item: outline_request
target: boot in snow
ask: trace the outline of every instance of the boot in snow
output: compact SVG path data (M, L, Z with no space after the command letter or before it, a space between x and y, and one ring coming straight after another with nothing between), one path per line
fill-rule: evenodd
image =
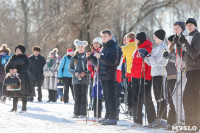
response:
M134 124L130 127L136 127L134 128L138 127L142 127L142 125L138 123L132 123Z
M72 118L78 118L79 116L74 114Z
M153 122L146 126L144 127L151 128L167 128L168 126L167 122L165 121L167 120L160 119L153 121Z
M101 125L117 125L117 120L115 119L109 119L105 121L103 121Z
M17 108L13 108L9 111L12 112L17 112Z
M101 119L103 120L99 120L98 123L101 123L109 119Z
M85 118L87 116L83 115L80 115L79 118Z

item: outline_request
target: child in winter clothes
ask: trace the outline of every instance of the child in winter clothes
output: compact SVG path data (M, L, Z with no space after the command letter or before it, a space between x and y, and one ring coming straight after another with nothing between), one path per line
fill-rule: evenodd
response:
M172 97L172 96L176 82L177 76L177 72L175 64L176 60L176 55L174 46L176 45L172 42L174 37L175 37L175 35L171 35L168 39L168 44L169 52L167 51L164 52L163 55L164 58L168 59L168 62L166 66L167 76L167 81L166 85L167 91L167 98L169 105L170 108L168 113L168 117L167 121L169 125L172 125L176 123L176 113L174 103Z
M59 64L59 61L55 52L51 51L49 55L48 59L43 69L44 78L43 87L44 89L48 89L49 93L49 102L56 102L57 100L57 72Z
M75 47L76 45L76 50L75 54L70 60L69 71L72 75L72 83L74 87L75 104L74 107L74 114L73 118L78 118L79 116L82 117L86 116L87 97L87 93L88 83L89 82L88 77L87 63L87 59L85 53L85 48L88 44L88 42L86 41L79 41L77 38L74 42Z
M3 44L0 49L0 101L3 103L5 103L6 99L6 97L2 96L2 94L3 82L6 74L5 73L4 67L5 65L8 61L10 57L10 52L11 52L9 48L8 49L6 44Z
M94 99L93 104L94 113L94 117L97 117L97 105L96 107L97 103L97 82L98 84L98 118L101 118L102 104L102 96L103 98L102 92L102 88L101 84L97 79L98 74L97 71L98 73L98 68L94 66L94 64L90 61L88 61L88 68L91 73L91 80L90 87L91 91L90 89L90 94L93 98ZM100 52L102 45L102 39L101 37L97 37L93 40L93 44L91 45L92 53L95 56L96 53Z
M58 82L60 83L61 78L64 84L64 103L68 103L69 97L69 87L71 88L72 96L74 97L73 87L72 82L72 76L68 69L70 64L70 60L71 58L74 54L74 50L72 49L68 49L67 51L67 55L65 55L61 61L61 62L58 69Z
M138 47L133 54L132 61L131 75L132 79L132 88L133 102L133 106L134 126L143 124L142 113L142 108L144 103L145 109L146 114L147 112L148 123L152 123L156 118L156 115L154 105L152 100L151 91L151 85L152 83L151 78L152 80L151 71L151 66L149 66L145 63L143 62L144 58L143 56L141 59L139 52L140 49L144 49L150 53L151 53L152 49L152 42L146 39L146 34L143 32L136 34L136 38L135 41ZM144 87L144 83L145 81L145 85Z
M163 88L163 77L164 77L166 73L165 70L165 66L167 63L167 58L166 60L163 56L163 53L168 49L167 45L166 45L164 40L165 36L165 31L163 30L157 30L154 34L154 36L153 37L156 44L152 51L151 55L144 49L145 52L142 52L139 54L144 55L145 55L145 62L149 65L151 66L151 74L153 81L153 86L155 98L157 102L157 117L158 119L163 118L161 119L167 119L167 112L165 106L166 108L166 100L164 99ZM161 116L162 113L162 117Z

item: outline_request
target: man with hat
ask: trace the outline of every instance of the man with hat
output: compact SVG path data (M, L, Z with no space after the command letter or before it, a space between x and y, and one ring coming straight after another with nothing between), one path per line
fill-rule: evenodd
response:
M139 50L141 56L145 56L145 62L149 65L151 66L151 77L152 75L154 93L157 104L157 118L160 119L167 119L167 112L165 107L166 105L166 100L164 99L163 90L163 76L166 75L165 68L166 63L167 65L167 58L166 60L163 56L163 53L167 50L168 52L168 48L164 40L165 38L165 34L166 34L164 30L157 30L154 34L153 38L156 44L153 48L151 55L146 51L146 49Z
M29 57L30 65L30 70L29 68L30 75L32 79L33 83L33 85L38 87L38 102L41 102L42 100L42 92L41 87L43 83L44 76L43 75L43 68L46 62L45 58L39 54L41 50L39 46L34 46L32 49L33 54ZM29 101L33 101L34 100L32 96L29 100Z

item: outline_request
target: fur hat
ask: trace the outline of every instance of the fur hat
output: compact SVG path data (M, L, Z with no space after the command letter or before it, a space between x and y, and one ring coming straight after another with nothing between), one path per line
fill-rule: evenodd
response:
M2 46L0 48L0 53L3 52L4 52L8 55L10 55L11 51L7 46L6 44L2 44Z
M88 44L88 42L86 41L81 41L77 39L74 40L74 45L77 47L81 45L83 45L85 48Z
M15 47L15 51L16 53L16 49L20 49L20 50L24 55L26 51L26 50L24 46L22 45L17 45L19 46Z
M32 49L32 51L36 51L40 52L40 50L41 50L39 46L34 46Z

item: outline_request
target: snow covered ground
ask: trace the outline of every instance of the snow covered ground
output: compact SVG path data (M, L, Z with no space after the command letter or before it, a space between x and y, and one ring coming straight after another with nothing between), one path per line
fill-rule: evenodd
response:
M61 103L58 99L58 103L47 103L48 98L48 94L46 90L43 90L43 101L45 102L39 103L36 101L32 102L28 102L27 106L28 108L27 113L13 113L9 112L12 107L12 100L7 100L5 104L0 103L0 133L14 133L12 132L19 133L74 133L72 132L79 133L83 132L90 133L115 133L119 132L128 133L141 133L148 132L157 133L161 133L170 132L162 129L157 129L135 128L131 127L133 122L131 120L125 119L126 117L124 114L120 113L120 120L116 126L103 126L94 122L90 121L86 124L85 119L72 119L73 113L73 107L74 101L72 100L72 96L70 96L70 102L67 104ZM19 101L18 106L18 110L20 112L22 103ZM91 120L94 112L89 112L89 116ZM105 112L103 110L103 117Z

